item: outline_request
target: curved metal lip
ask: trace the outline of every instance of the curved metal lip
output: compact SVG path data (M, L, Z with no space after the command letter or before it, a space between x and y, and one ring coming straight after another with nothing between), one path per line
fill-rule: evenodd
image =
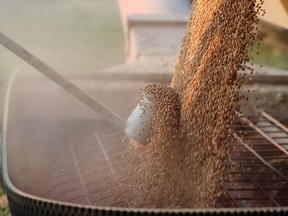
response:
M8 169L7 156L7 131L8 117L10 96L11 90L16 76L18 72L16 70L11 77L9 82L5 99L4 114L3 121L1 151L1 167L2 171L1 182L4 187L4 189L8 189L14 193L20 196L30 199L43 202L49 204L56 205L60 205L68 207L94 210L111 212L118 213L128 213L126 212L135 213L154 213L161 214L174 213L178 214L201 213L222 213L226 214L237 213L263 213L270 212L281 213L285 212L288 213L288 207L274 207L252 208L225 208L219 209L215 208L199 209L163 209L133 208L128 208L110 207L100 206L84 205L71 203L60 201L54 201L49 199L43 198L29 194L18 189L11 181L9 177Z

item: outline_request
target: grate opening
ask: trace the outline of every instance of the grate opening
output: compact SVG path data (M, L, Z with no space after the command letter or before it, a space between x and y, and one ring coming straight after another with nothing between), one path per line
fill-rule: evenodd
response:
M232 156L227 161L227 166L232 166L233 168L229 174L233 180L225 179L222 185L229 195L229 198L222 198L225 207L232 207L236 208L249 207L275 207L288 206L288 137L287 122L281 122L262 111L255 119L249 120L239 114L239 123L234 134L234 139L231 143ZM88 128L81 137L74 135L69 131L68 139L63 140L64 145L63 149L67 149L63 158L60 158L57 167L50 167L51 173L53 173L54 179L51 185L51 189L47 195L49 199L80 204L101 206L110 205L117 205L117 203L111 203L110 198L105 192L110 189L103 186L106 184L117 184L113 177L118 170L117 165L117 161L121 159L122 154L125 150L126 143L120 141L125 135L115 127L109 123L102 121L101 128ZM237 142L237 148L234 146Z
M286 126L262 110L256 121L251 121L239 114L240 124L237 126L238 132L234 134L235 141L239 144L239 149L234 151L229 163L235 166L231 173L230 173L235 181L233 182L226 181L225 183L226 189L230 196L230 200L235 205L239 207L273 207L288 206L288 146L288 130Z

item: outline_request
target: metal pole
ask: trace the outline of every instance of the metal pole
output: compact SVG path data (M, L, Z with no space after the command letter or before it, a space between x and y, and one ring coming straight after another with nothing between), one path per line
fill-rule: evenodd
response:
M125 125L125 121L118 115L109 109L82 90L73 83L66 79L57 72L52 68L43 62L35 56L15 42L5 35L0 32L0 43L9 50L25 61L51 80L60 86L73 96L89 107L96 112L116 126L120 129L124 131Z

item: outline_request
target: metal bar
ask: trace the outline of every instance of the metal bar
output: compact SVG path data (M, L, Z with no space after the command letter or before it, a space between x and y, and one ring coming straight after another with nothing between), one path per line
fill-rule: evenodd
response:
M258 137L252 137L254 136L246 135L249 136L249 140L256 142L259 142L257 141L262 139L264 138L260 135L256 136ZM269 145L272 143L267 142L263 142L259 145Z
M233 203L237 205L236 206L240 208L241 207L243 207L233 198L236 197L236 191L234 187L234 190L230 190L229 192L228 187L229 186L225 187L222 183L222 187L224 190L228 190L227 191L230 196L231 197L226 199L228 200L232 200Z
M267 172L261 172L263 171L259 172L261 171L258 171L254 172L245 172L248 174L252 175L267 174L277 174L273 171ZM229 173L231 174L235 174L233 175L240 174L242 173L238 171L233 171L231 172ZM284 173L288 173L288 171L284 171ZM281 172L283 172L282 170Z
M288 182L285 180L277 180L265 179L261 180L263 179L259 180L260 179L256 180L253 181L257 182L266 182L273 183L271 182L276 183ZM235 179L235 182L241 183L242 182L248 182L251 180L247 179L237 179L239 180ZM246 174L248 175L247 172Z
M4 181L9 182L9 177L7 165L8 164L7 157L7 134L8 120L9 108L11 96L12 87L16 77L19 71L19 67L15 68L8 82L7 88L6 91L7 92L5 97L3 111L4 109L3 116L2 129L2 133L1 152L1 157L0 159L2 175L0 175L0 182L2 187L4 182ZM5 169L2 170L2 167L3 168Z
M272 159L283 159L288 160L287 156L282 156L276 157L278 156L268 156L266 157L262 156L262 158L271 160Z
M270 200L270 199L266 197L266 198L252 197L243 197L239 198L235 198L236 202L238 200L244 200L255 201L266 200ZM279 203L278 206L280 206Z
M288 151L276 142L270 137L265 133L258 127L241 114L237 112L238 116L242 119L241 120L247 124L252 128L266 139L276 147L280 150L286 155L288 156Z
M264 189L247 174L244 172L241 173L246 176L250 181L251 182L259 189L261 190L264 195L268 198L278 207L279 207L281 206L277 203L278 202L274 200ZM229 159L229 161L233 164L234 162Z
M88 204L92 204L91 203L88 192L87 187L86 187L82 172L81 171L81 170L78 160L74 151L73 145L72 145L70 141L68 141L69 146L71 155L72 155L73 160L75 167L75 169L78 175L78 177L81 183L81 187L85 195L86 201Z
M106 119L119 128L124 131L125 126L125 122L122 118L112 111L96 100L73 83L66 79L53 69L28 51L2 33L0 31L0 43L9 50L36 69L51 80L60 86L69 93L76 98Z
M245 164L241 163L242 166L249 167L268 167L266 165L256 164L246 164L248 163ZM286 166L288 165L275 164L274 166L276 167L277 166Z
M288 182L286 180L282 180L276 179L277 180L267 179L254 179L255 182L264 183L262 182L275 183L279 183ZM236 180L234 181L241 182L245 182L245 180ZM246 174L248 175L247 172Z
M226 199L229 200L231 200L236 206L240 208L240 207L244 207L242 206L234 199L235 198L230 195L230 199Z
M280 128L287 133L288 133L288 128L280 122L264 111L260 111L260 113L264 118L273 123L278 127Z
M110 160L107 152L104 147L104 145L98 133L95 130L94 134L96 138L97 142L99 145L101 149L102 154L104 155L105 159L107 162L112 173L115 175L116 173Z
M251 188L237 188L237 191L259 191L259 189ZM281 188L283 187L279 188L264 188L263 186L263 189L267 191L270 190L268 191L283 190L287 190L288 188ZM233 188L228 188L225 190L232 191L236 189Z
M261 162L274 171L278 174L283 178L288 181L288 178L280 172L274 167L267 162L253 149L248 145L235 133L233 133L233 136L238 140L240 144L246 148L258 158Z
M231 159L236 160L248 160L246 161L255 160L259 160L255 157L231 157Z
M261 149L257 150L257 152L261 152L265 153L270 152L268 153L275 152L279 152L279 149Z
M271 133L267 132L267 134L271 135L271 138L274 139L288 139L288 136L287 135L281 136L276 136L274 135L270 132ZM281 133L280 131L279 133ZM282 133L283 133L283 132L282 131Z

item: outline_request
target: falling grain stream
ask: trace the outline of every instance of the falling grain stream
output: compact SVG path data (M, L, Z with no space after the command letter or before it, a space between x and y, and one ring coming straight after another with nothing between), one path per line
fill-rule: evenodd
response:
M115 204L120 202L116 199L125 199L125 207L156 208L199 208L224 207L223 200L227 195L223 189L223 178L227 176L230 168L224 165L229 157L229 145L234 130L235 118L235 110L239 111L238 102L240 98L240 88L243 80L238 72L243 69L254 72L244 64L251 60L249 54L257 40L257 32L258 14L263 12L261 8L262 1L258 4L253 0L196 0L192 5L191 12L176 64L170 90L163 89L163 91L176 91L179 97L168 96L163 100L164 95L170 95L169 92L156 92L157 98L163 98L156 102L156 111L153 118L152 136L149 143L145 146L132 142L121 165L123 170L116 180L122 184L114 199ZM156 84L146 86L145 91L153 91ZM169 118L167 117L165 113L169 113Z

